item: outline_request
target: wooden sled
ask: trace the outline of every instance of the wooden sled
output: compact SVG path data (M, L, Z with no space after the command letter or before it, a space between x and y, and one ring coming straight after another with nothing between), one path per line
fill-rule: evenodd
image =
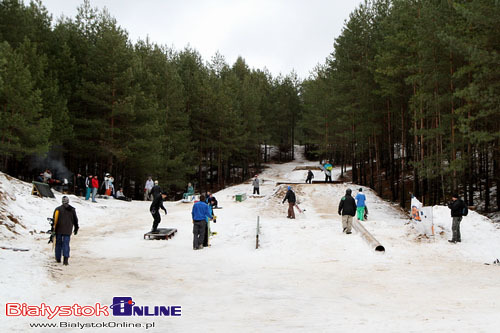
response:
M147 240L167 240L173 237L177 231L177 229L167 228L158 228L156 233L152 233L151 231L144 234L144 239Z

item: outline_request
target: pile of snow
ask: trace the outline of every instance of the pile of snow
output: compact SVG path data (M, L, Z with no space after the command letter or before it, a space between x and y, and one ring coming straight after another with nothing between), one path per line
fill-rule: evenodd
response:
M499 266L484 266L500 256L500 231L487 219L472 210L462 223L462 244L449 244L451 220L447 207L434 207L436 236L428 238L420 237L406 212L376 196L369 188L363 187L370 213L363 226L387 249L385 254L376 253L354 232L350 235L343 234L337 205L347 188L359 189L357 184L292 184L304 213L296 213L296 220L287 219L287 205L282 203L286 187L276 183L286 181L305 181L307 171L294 168L315 163L303 160L298 149L297 161L270 166L259 176L263 181L260 190L262 197L251 197L252 187L250 182L218 191L215 195L223 209L215 210L217 221L211 228L218 234L211 238L211 247L198 251L192 251L191 203L167 202L168 215L162 215L161 227L178 228L177 236L167 241L145 241L142 235L152 227L149 203L140 201L126 202L110 199L93 203L71 195L69 203L75 207L80 220L80 233L72 237L70 265L65 267L55 263L51 246L47 244L48 235L38 233L49 228L46 220L62 200L58 192L55 199L41 198L30 195L32 186L0 174L1 215L0 245L30 249L26 253L0 249L0 290L1 308L5 309L5 301L53 305L110 303L114 296L131 296L138 305L182 305L182 317L128 317L122 320L142 323L154 321L157 332L214 331L422 331L426 330L493 331L500 325L500 287L498 283ZM0 315L0 326L6 330L26 331L30 322L49 322L45 318L7 317ZM103 318L69 318L63 320L73 322L97 322ZM260 248L256 250L256 221L260 217ZM235 202L235 196L242 193L249 195L247 201ZM10 214L17 221L7 228L4 223ZM315 178L323 179L323 173L315 171ZM108 320L121 321L113 317Z

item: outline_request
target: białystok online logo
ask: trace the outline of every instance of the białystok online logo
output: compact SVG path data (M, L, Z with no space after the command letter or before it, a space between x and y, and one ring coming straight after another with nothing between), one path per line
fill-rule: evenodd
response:
M66 305L60 306L50 306L43 303L39 305L28 305L25 303L6 303L6 316L46 317L50 319L57 317L67 317L71 316L82 317L80 316L89 317L110 316L109 308L112 310L112 316L181 316L181 306L137 306L131 297L113 297L113 304L108 307L99 303L92 306L81 306L77 304L70 306Z

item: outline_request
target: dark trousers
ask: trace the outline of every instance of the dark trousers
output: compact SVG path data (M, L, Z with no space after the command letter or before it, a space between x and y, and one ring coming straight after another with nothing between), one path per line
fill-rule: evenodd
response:
M257 194L260 195L259 191L259 187L254 187L253 190L253 194Z
M306 183L307 183L311 184L312 182L312 178L307 177L309 178L306 179Z
M205 224L204 231L203 245L204 247L208 247L209 245L209 223L211 222L207 221Z
M295 203L291 203L289 202L288 214L288 218L295 218L294 209Z
M452 234L453 232L452 241L454 241L461 242L460 223L462 219L462 217L453 217L452 228Z
M55 258L59 261L61 258L61 252L64 257L70 258L70 237L72 236L68 235L56 234L55 254Z
M200 220L198 221L193 221L193 236L194 234L193 243L193 249L197 249L200 245L203 246L204 236L205 232L206 222L205 220Z
M157 228L159 224L161 221L161 219L159 211L151 211L151 213L154 219L153 223L152 232L157 231Z
M325 174L325 182L332 182L331 175L329 175Z

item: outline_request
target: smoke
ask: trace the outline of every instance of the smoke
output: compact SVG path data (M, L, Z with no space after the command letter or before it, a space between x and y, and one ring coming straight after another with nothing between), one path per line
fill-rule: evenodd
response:
M64 159L62 152L61 147L52 147L54 148L45 155L34 155L31 157L30 166L32 171L36 171L38 175L38 173L45 171L45 169L49 169L52 172L53 178L61 180L65 178L71 180L73 173L65 166Z

